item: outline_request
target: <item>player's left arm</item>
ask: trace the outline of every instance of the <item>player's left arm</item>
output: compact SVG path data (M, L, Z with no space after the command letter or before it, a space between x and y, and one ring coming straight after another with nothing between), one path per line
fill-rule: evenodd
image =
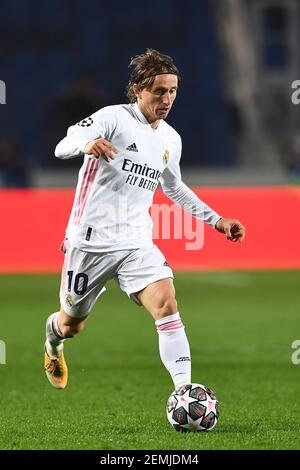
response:
M237 241L241 242L245 236L245 228L240 221L233 219L228 219L222 217L205 203L182 181L180 169L181 147L181 139L179 138L176 144L174 154L170 156L172 158L162 175L161 180L161 185L164 192L168 197L183 209L197 218L201 219L221 233L225 234L228 240L235 242Z

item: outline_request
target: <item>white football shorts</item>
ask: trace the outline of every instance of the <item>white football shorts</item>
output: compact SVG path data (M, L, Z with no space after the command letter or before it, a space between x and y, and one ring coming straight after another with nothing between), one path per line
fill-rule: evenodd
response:
M151 248L142 249L124 250L101 253L96 253L86 252L70 245L65 244L65 258L62 273L60 291L60 302L65 312L72 317L79 317L87 315L91 310L95 304L99 296L106 290L105 285L108 280L115 279L118 283L121 289L134 301L139 305L141 305L135 294L154 282L166 278L173 278L173 273L161 251L154 244Z

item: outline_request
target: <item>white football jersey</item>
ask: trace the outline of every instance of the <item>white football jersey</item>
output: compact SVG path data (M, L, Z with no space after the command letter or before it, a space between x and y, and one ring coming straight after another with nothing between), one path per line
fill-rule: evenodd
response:
M166 194L176 203L195 216L214 226L221 217L205 204L182 182L179 165L181 154L181 139L179 134L162 119L156 129L152 128L136 103L105 107L68 129L67 135L57 146L55 150L56 157L65 159L84 155L85 144L95 139L104 138L111 142L118 150L114 160L107 162L103 159L86 154L79 175L74 202L66 233L66 237L77 247L85 251L96 252L152 247L152 220L149 213L155 191L159 183Z

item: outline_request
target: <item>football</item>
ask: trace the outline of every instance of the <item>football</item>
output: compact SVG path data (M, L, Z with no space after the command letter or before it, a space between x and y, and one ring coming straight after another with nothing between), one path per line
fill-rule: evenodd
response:
M192 383L183 385L176 389L169 397L166 408L168 421L175 430L180 432L197 431L211 431L217 423L219 415L219 404L217 399L212 390L201 384Z

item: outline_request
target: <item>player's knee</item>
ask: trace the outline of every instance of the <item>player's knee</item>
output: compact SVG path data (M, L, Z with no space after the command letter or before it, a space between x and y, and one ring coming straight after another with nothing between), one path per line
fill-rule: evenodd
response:
M71 324L62 324L60 328L62 333L65 338L71 338L73 337L82 331L84 327L84 321L82 321L77 323Z
M174 296L171 295L161 299L161 301L157 306L155 310L155 316L157 320L167 316L175 313L178 311L177 302Z

